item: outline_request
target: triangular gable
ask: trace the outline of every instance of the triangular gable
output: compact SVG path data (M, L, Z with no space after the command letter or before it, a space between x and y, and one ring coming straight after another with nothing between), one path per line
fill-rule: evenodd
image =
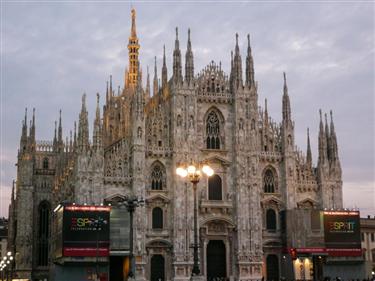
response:
M120 194L117 193L117 194L112 195L104 199L104 202L108 203L112 203L123 202L126 198L127 196Z
M297 202L297 206L305 206L305 205L310 203L313 207L318 205L318 202L315 200L311 198L305 198L304 200Z
M211 156L203 160L203 162L211 163L216 162L217 162L225 166L229 166L231 162L224 158L218 155L215 155Z
M282 200L276 196L272 195L271 195L261 200L261 203L264 205L271 205L269 204L279 205L279 206L283 204Z
M162 194L156 193L158 194L154 194L146 198L146 202L154 201L158 199L162 200L160 201L168 202L170 201L169 198Z

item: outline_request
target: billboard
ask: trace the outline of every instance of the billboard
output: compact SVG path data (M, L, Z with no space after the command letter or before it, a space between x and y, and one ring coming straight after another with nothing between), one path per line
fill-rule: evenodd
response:
M74 205L72 206L65 206L63 211L62 242L62 256L69 256L86 257L91 256L109 256L109 225L110 207L104 206L78 206Z
M327 248L338 249L361 249L360 224L360 217L358 211L323 211L324 221L324 234L325 244Z
M130 231L130 217L129 213L126 208L121 208L111 207L110 218L110 249L116 251L120 251L129 250L130 246L130 241L129 237Z

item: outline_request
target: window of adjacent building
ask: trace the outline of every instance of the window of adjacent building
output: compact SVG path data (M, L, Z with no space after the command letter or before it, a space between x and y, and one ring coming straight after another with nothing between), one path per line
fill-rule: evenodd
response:
M361 239L363 243L365 240L365 234L363 233L361 233Z
M264 192L267 193L274 193L276 189L275 187L276 187L274 174L271 169L267 169L264 174L263 180Z
M206 145L207 149L220 149L220 124L219 119L215 111L211 111L208 115L206 122L206 137L207 135L206 141Z
M163 212L161 208L157 207L152 210L152 228L155 229L162 229L163 227Z
M222 182L221 177L216 174L208 178L208 199L211 200L222 200Z
M43 159L43 169L49 169L49 161L47 157Z
M371 242L374 242L374 233L371 233Z
M272 209L268 209L266 213L266 229L271 231L275 231L276 229L276 212Z
M50 207L48 202L44 201L40 203L39 208L39 219L38 242L38 265L41 266L48 266L48 262L49 250L48 243L50 236Z
M154 190L164 190L162 189L166 187L164 185L165 173L164 168L161 164L157 163L153 166L151 174L151 189Z

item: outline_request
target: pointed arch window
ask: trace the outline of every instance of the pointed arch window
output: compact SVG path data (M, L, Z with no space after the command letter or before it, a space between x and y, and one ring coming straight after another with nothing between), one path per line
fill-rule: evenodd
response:
M270 231L276 231L276 212L272 209L268 209L266 213L266 229Z
M38 239L38 266L48 266L49 254L49 244L48 242L50 238L50 206L48 202L44 201L40 203L38 213L39 211L39 216Z
M207 135L206 141L206 145L207 149L220 149L220 122L217 114L215 111L211 111L208 115L207 117L206 124L206 137Z
M152 229L163 229L163 212L161 208L157 207L152 210Z
M264 174L263 180L264 192L267 193L275 193L276 188L276 184L274 174L271 169L267 169Z
M222 181L220 177L220 176L216 175L216 174L208 178L208 199L211 200L222 200Z
M151 174L151 189L154 190L162 190L166 188L165 179L165 170L163 166L157 163L153 166Z

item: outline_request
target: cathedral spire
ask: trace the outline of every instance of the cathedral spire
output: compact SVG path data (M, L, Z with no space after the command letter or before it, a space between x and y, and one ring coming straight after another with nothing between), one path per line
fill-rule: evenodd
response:
M136 30L136 12L134 8L132 8L131 13L132 20L131 31L131 36L132 38L136 38L137 37Z
M74 132L73 145L74 149L76 148L77 144L77 128L76 121L74 121Z
M322 112L320 108L319 112L320 116L319 132L319 136L318 143L319 151L318 166L322 166L326 161L327 159L327 155L326 136L324 130L324 128L322 118Z
M97 99L96 114L94 122L93 137L93 146L94 150L97 150L101 148L102 140L102 135L101 131L102 125L101 127L100 108L99 102L100 100L100 96L98 92L97 95Z
M128 71L126 71L125 83L125 87L135 87L138 80L137 76L138 74L138 68L139 62L138 58L140 45L139 44L138 38L136 32L136 12L134 8L131 11L132 24L131 29L131 34L129 38L128 46L128 50L129 62Z
M246 60L246 85L250 88L254 86L255 85L254 72L254 66L251 48L250 41L250 36L248 33L247 37L248 41L247 55Z
M22 123L22 130L21 139L21 143L23 142L27 142L27 108L25 108L25 112L24 119Z
M181 56L181 52L179 48L178 29L176 26L176 31L175 48L173 54L173 80L176 84L182 82L182 71Z
M15 180L13 180L12 184L11 199L11 204L14 204L15 196Z
M27 121L27 108L25 108L25 112L24 119L22 122L22 129L20 141L20 152L25 152L27 150L28 146L28 135L27 128L28 130Z
M232 80L231 78L232 89L238 89L238 88L243 86L242 73L242 64L241 57L239 49L238 40L238 33L236 33L236 40L235 51L233 61L232 73L231 74Z
M162 75L162 86L163 90L167 85L168 81L167 71L166 60L165 45L163 47L163 58Z
M54 129L54 133L53 146L53 150L56 151L57 149L57 122L55 119L54 126L55 124Z
M108 106L109 100L109 94L108 81L106 83L106 103Z
M331 145L330 144L330 135L328 123L327 116L326 112L325 115L325 131L326 147L327 158L329 161L331 157L330 152Z
M142 86L142 77L139 72L138 75L137 87L135 93L135 94L133 97L133 114L136 114L134 115L133 116L133 122L138 119L139 120L143 119L144 113L144 103L145 105L144 92ZM138 67L138 71L140 72L141 71L140 67Z
M72 130L70 130L70 134L69 145L69 152L72 152L73 150L73 141Z
M192 80L193 80L194 76L194 64L193 55L190 37L190 27L188 30L188 36L187 49L185 59L185 79L189 85Z
M78 135L78 147L80 152L86 152L89 148L89 137L88 118L88 114L86 108L86 94L84 93L82 97L82 104L81 111L79 116Z
M149 66L147 66L147 72L146 87L145 95L145 99L147 102L150 97L150 81Z
M267 103L267 98L265 99L265 103L264 118L264 124L265 128L268 128L269 120L268 112Z
M158 87L159 89L158 83L157 68L157 64L156 55L154 59L155 60L154 63L154 70L153 87L153 96L155 96L158 92Z
M337 139L335 131L333 119L333 114L331 109L330 114L331 119L330 128L330 136L331 154L331 160L332 162L339 161L338 152L338 148Z
M111 99L113 96L112 80L112 75L110 75L110 80L109 95Z
M290 100L289 98L287 85L286 78L286 74L287 73L283 72L284 80L284 85L282 103L282 110L283 122L288 123L291 121L291 113Z
M35 108L33 108L33 112L31 125L30 130L30 134L29 138L30 138L31 145L35 145Z
M309 128L307 128L307 148L306 161L308 168L312 169L312 157L310 141L309 130Z
M60 108L59 113L59 119L58 134L58 141L59 145L61 145L63 141L62 136L62 123L61 114L62 112Z

